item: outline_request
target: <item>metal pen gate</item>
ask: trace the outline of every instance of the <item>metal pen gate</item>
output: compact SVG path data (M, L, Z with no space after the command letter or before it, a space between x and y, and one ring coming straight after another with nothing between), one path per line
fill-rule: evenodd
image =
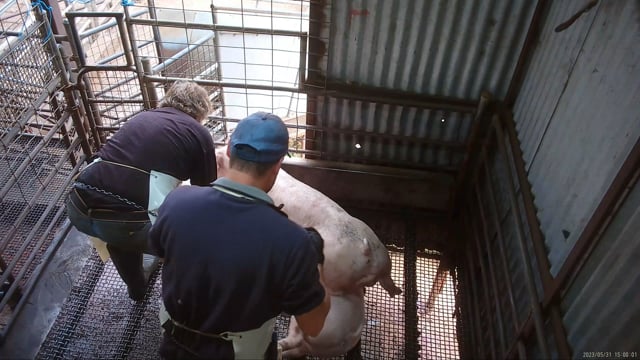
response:
M0 165L0 283L0 338L4 339L14 322L16 315L26 303L44 268L55 252L64 236L64 229L56 236L56 232L65 219L63 201L70 182L84 160L80 149L83 142L72 122L79 119L74 94L67 88L66 71L46 18L39 15L38 9L5 7L2 14L2 39L0 43L0 111L1 134Z

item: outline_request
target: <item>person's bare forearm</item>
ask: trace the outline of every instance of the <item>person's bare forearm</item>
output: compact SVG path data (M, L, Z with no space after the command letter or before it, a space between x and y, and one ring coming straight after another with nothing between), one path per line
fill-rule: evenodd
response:
M320 283L322 284L325 291L325 295L322 303L310 311L302 315L296 316L296 320L300 328L306 336L314 337L318 336L324 325L327 316L331 307L331 296L324 285L324 279L322 269L322 265L318 264L318 268L320 276Z

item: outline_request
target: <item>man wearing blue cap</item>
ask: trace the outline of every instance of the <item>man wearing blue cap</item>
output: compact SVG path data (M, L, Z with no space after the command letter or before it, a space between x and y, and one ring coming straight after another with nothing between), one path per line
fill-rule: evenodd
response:
M274 358L276 343L273 331L276 316L283 312L294 315L302 331L309 336L318 336L330 307L329 295L325 293L318 268L318 257L311 234L291 221L276 207L267 193L274 184L283 159L288 151L288 131L282 120L274 114L258 112L240 121L232 134L227 152L230 158L228 175L213 182L211 187L183 186L170 193L159 210L159 216L150 233L150 248L164 259L162 279L162 299L168 317L162 320L164 331L160 354L164 358L249 359Z

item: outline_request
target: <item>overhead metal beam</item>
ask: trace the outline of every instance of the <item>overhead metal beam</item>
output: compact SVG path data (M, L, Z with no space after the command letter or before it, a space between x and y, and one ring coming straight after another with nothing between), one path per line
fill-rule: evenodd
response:
M361 85L354 85L338 82L324 81L316 75L314 82L308 81L304 87L304 92L308 94L321 95L347 99L386 104L448 111L464 113L474 113L477 108L477 102L469 100L445 97L434 96L390 89Z

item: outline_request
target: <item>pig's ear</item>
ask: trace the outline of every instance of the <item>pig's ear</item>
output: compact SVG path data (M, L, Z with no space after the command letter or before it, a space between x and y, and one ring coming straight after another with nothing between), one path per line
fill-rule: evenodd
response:
M363 245L364 255L366 256L370 256L372 251L371 248L369 241L368 242L367 238L363 238Z

